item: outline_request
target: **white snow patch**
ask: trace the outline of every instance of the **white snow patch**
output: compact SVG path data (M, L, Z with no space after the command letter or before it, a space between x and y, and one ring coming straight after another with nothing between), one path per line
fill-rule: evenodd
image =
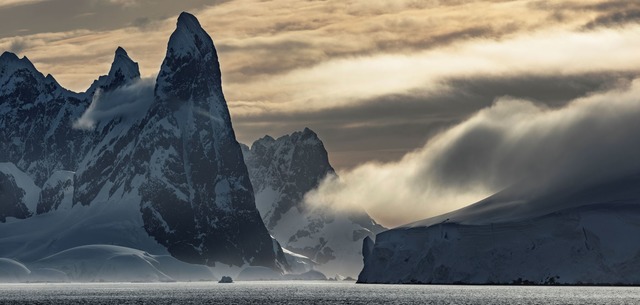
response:
M25 173L20 170L12 163L0 163L0 172L10 175L15 179L16 185L20 188L25 191L25 194L23 200L29 211L35 214L37 206L39 200L39 196L41 189L35 185L34 181Z

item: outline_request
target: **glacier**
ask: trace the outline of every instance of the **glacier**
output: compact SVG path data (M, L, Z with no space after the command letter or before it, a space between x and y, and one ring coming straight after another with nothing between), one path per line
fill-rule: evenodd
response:
M640 285L640 245L636 237L640 229L640 175L631 175L604 182L542 192L514 186L477 203L453 212L403 226L378 234L374 242L366 240L363 245L364 267L357 280L362 283L471 284L604 285Z

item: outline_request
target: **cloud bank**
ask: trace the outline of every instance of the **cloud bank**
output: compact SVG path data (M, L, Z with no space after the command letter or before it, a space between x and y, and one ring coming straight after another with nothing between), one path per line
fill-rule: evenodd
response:
M381 1L359 0L350 1L242 0L227 1L185 0L86 1L80 0L41 1L11 0L22 5L0 7L0 49L12 50L29 57L44 74L52 74L64 87L83 92L96 77L108 71L115 46L122 45L139 64L143 76L150 77L157 72L165 53L167 38L175 27L175 18L182 9L195 13L215 41L222 69L224 90L239 141L249 143L267 134L282 134L310 127L323 137L334 167L346 169L371 160L396 161L440 131L462 121L500 96L507 94L557 107L578 95L601 89L621 77L627 79L640 75L640 25L637 18L640 2L624 0L531 0Z
M555 110L529 101L505 97L496 101L494 105L480 111L467 120L430 139L425 146L405 156L399 162L385 163L369 163L340 174L340 178L326 180L314 191L307 195L307 203L311 205L327 205L336 209L364 208L378 221L387 226L393 226L437 215L463 207L510 186L515 186L521 191L539 194L556 189L585 185L640 172L640 142L638 138L640 130L640 78L611 90L593 94L574 100L564 107Z

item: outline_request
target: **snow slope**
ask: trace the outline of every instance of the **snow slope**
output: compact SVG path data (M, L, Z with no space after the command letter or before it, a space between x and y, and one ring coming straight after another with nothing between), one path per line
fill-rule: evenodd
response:
M24 263L29 263L50 255L75 247L93 244L107 244L123 246L141 250L155 254L169 254L166 249L149 236L144 229L141 215L137 206L124 203L112 202L105 202L87 206L77 205L68 210L59 210L37 215L23 220L0 223L0 257L7 257L16 259Z
M374 283L466 283L483 284L487 283L576 284L640 284L640 245L636 237L640 232L640 176L635 175L599 184L570 189L558 189L541 196L511 188L461 210L401 227L379 234L372 249L365 256L365 265L359 277L359 282Z
M206 280L211 281L216 279L208 267L201 265L193 265L182 262L168 255L152 255L146 252L125 247L108 245L85 245L60 252L25 265L14 260L0 258L0 282L138 282L196 281Z
M106 245L87 245L66 250L44 258L30 264L30 268L45 268L62 271L67 275L70 281L87 282L112 282L116 281L137 282L151 282L185 280L216 280L212 272L206 266L187 264L167 255L159 256L152 255L146 252L125 247Z

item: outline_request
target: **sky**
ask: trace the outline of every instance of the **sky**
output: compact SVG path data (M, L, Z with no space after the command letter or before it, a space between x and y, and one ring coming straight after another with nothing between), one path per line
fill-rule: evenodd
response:
M550 179L539 172L558 174L559 162L566 155L581 156L585 147L603 145L592 135L601 134L618 150L636 151L629 146L631 133L611 137L612 127L635 131L631 122L619 126L625 113L635 113L640 63L640 2L624 0L449 0L403 0L387 1L365 0L272 0L185 1L157 0L0 0L0 49L27 56L43 74L52 74L64 87L82 92L100 75L107 74L116 46L123 46L140 65L142 76L153 78L158 71L179 12L188 11L196 15L215 42L221 64L223 85L238 140L247 144L267 134L275 137L308 127L317 132L326 145L332 164L339 172L341 181L327 181L308 199L311 204L328 204L339 209L364 206L374 218L389 227L450 211L483 198L525 178ZM601 122L602 129L590 130L579 148L566 144L586 133L584 125L597 119L585 114L598 107L611 116ZM610 160L613 155L605 151L580 158L569 169L589 168L588 164ZM611 166L613 176L636 165ZM607 112L610 104L625 112ZM540 149L553 142L557 149ZM554 130L565 130L561 136Z

